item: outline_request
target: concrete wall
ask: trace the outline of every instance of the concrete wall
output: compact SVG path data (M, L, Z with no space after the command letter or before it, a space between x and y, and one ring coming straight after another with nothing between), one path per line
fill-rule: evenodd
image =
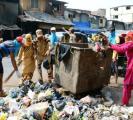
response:
M28 10L30 6L30 0L20 0L20 5L23 10Z
M32 0L20 0L20 5L22 10L29 10L40 11L44 12L46 9L46 4L47 0L38 0L38 8L32 8L31 5Z
M11 25L16 23L16 21L18 13L18 3L12 2L8 2L4 1L6 2L2 1L4 2L0 1L0 24L2 24Z
M80 16L80 21L83 22L88 22L89 20L89 16L87 14L83 14L83 12Z
M46 6L47 0L41 0L39 1L40 11L45 12L46 10Z

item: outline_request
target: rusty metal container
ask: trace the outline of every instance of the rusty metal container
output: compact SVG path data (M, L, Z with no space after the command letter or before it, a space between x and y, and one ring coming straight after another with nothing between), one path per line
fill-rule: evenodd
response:
M100 53L98 52L93 51L90 44L83 43L79 44L75 43L71 44L72 43L66 43L66 44L71 46L71 48L69 54L65 59L55 66L55 82L71 92L75 94L86 93L86 92L100 88L109 83L111 72L111 61L112 51L108 49L109 50L105 50L104 55L104 57L100 51Z

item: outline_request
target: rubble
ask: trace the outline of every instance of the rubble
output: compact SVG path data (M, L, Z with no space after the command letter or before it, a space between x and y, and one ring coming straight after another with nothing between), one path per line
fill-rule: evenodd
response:
M27 81L23 84L23 85L16 88L10 90L7 97L3 98L0 99L0 120L52 120L102 120L132 120L133 116L133 107L128 107L117 105L114 104L112 98L111 100L111 95L112 94L107 91L100 97L93 97L88 95L80 99L76 99L73 95L65 95L62 88L56 88L55 84L51 83L43 83L41 84L37 82L38 83L34 83ZM104 103L110 103L112 104L108 105Z

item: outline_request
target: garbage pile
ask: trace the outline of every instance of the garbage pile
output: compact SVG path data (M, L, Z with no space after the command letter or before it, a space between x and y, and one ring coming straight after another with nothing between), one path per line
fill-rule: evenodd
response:
M30 81L26 80L21 86L11 89L10 90L7 97L3 98L0 99L0 120L129 120L133 118L133 107L126 107L114 105L113 102L110 97L110 93L103 97L101 96L95 97L95 98L88 95L87 96L80 99L76 99L73 95L70 94L66 95L62 88L57 87L54 83L42 83L38 82L34 83Z

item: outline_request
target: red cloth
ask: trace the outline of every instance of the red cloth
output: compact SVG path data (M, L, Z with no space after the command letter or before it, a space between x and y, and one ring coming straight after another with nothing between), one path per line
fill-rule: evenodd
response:
M121 37L126 37L126 34L122 33L124 34L121 34Z
M21 36L19 36L15 39L19 42L22 43L23 39L23 37Z

